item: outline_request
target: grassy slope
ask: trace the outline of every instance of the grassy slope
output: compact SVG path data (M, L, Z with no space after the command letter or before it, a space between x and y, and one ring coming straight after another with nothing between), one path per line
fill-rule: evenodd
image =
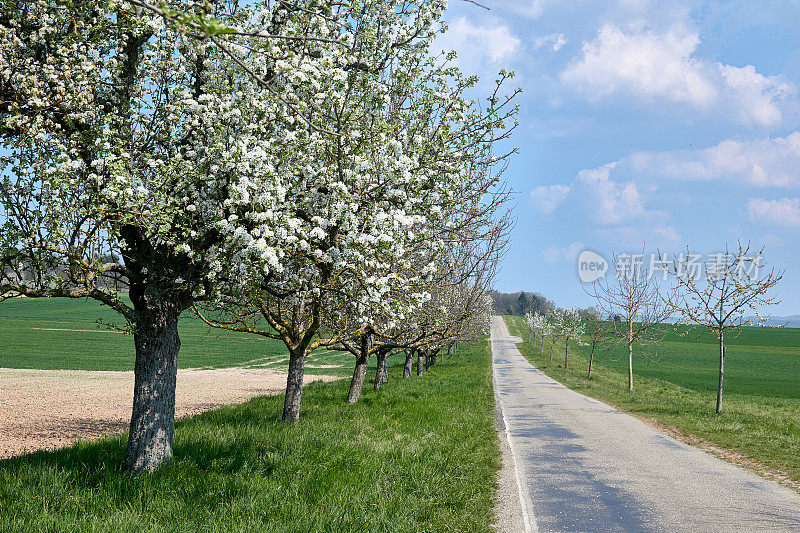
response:
M528 342L528 331L521 317L506 317L511 333L525 339L518 349L536 366L550 376L573 389L611 404L640 418L654 419L787 474L792 481L800 482L800 341L800 330L770 330L746 328L739 337L732 339L726 349L726 391L723 415L714 414L718 358L715 337L696 341L694 335L668 337L658 350L657 362L634 354L635 391L627 392L627 354L618 349L596 353L592 380L587 379L588 351L571 342L569 370L563 368L564 347L562 342L557 345L554 362L548 362L550 346L546 341L545 356L540 356L540 343L533 348Z
M390 369L392 381L381 391L366 390L360 404L351 407L344 402L348 382L314 383L304 389L301 423L293 427L279 421L283 397L260 397L241 405L223 408L177 423L175 435L175 461L149 477L131 477L118 471L126 443L122 437L82 443L58 452L44 452L0 462L0 529L49 531L154 529L158 530L361 531L489 531L493 519L492 500L499 463L499 447L493 423L493 397L489 350L486 342L461 347L454 356L441 358L438 366L419 379L399 380L402 370L399 358Z
M111 309L91 300L49 299L17 299L0 303L0 367L11 368L96 370L133 370L134 350L132 337L97 324L98 318L105 323L123 325L121 317ZM210 328L186 312L180 323L181 349L178 362L180 368L248 366L264 366L285 372L287 353L282 342L253 335L227 332ZM309 373L348 374L353 360L352 356L340 353L321 351L313 354L308 361ZM335 368L315 369L314 365L341 365L340 369Z

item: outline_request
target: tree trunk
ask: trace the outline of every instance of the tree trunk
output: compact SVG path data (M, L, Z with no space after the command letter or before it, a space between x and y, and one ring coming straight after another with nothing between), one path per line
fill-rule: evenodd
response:
M555 346L556 342L554 339L551 346L551 350L550 361L551 363L553 361Z
M565 361L564 368L567 369L568 367L568 338L566 338L565 341Z
M432 367L436 366L438 357L438 351L439 350L435 351L431 354L429 359L430 363L429 368Z
M629 391L633 391L633 381L632 358L632 341L628 341L629 369L629 378L628 382L629 386Z
M162 464L170 462L173 457L172 445L173 441L177 366L177 356L181 347L177 327L180 310L177 306L163 304L156 308L138 309L140 317L137 321L134 334L135 352L135 378L132 413L124 466L125 470L136 473L152 471Z
M628 343L629 367L629 391L633 391L633 379L632 358L632 354L633 332L633 320L632 318L628 320L629 328L629 333L627 339Z
M384 382L384 376L386 372L387 368L387 354L379 352L377 356L377 366L375 378L374 383L374 389L375 391L379 390Z
M589 365L588 374L588 379L591 379L591 375L593 362L593 358L595 351L595 346L593 342L592 349L590 355Z
M543 355L544 347L544 338L542 337L540 341L541 348L540 351L540 355Z
M449 342L448 348L447 355L450 356L455 352L456 346L455 342L451 342L450 344Z
M368 334L361 336L361 343L359 353L351 382L347 400L349 404L354 404L358 402L362 390L365 377L370 356L370 339Z
M413 358L414 350L410 349L405 351L406 356L405 361L403 373L403 379L408 379L411 377L411 373L413 362Z
M284 406L282 420L294 423L299 421L302 389L304 373L304 367L306 355L305 349L290 352L290 358Z
M424 368L426 371L430 369L430 354L426 352L424 356Z
M417 376L422 376L424 372L423 361L422 359L422 355L421 351L417 350Z
M725 352L723 332L720 330L719 337L719 374L718 389L716 407L716 413L721 413L723 405L724 368L724 360Z

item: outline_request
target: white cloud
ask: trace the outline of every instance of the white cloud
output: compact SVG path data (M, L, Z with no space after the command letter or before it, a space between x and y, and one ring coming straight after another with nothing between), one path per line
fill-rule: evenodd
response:
M582 242L576 241L562 248L555 245L549 247L543 250L542 255L546 262L551 263L556 263L560 261L573 262L576 260L579 254L585 247Z
M787 188L800 187L800 132L794 132L784 137L759 139L746 141L726 140L714 146L702 150L647 153L636 153L629 157L630 165L637 174L648 174L652 176L694 180L723 180L736 181L759 187L778 187Z
M613 182L610 178L610 173L617 166L617 162L613 162L594 169L586 169L579 172L577 182L586 194L589 206L594 210L596 219L603 224L618 224L626 220L642 216L647 214L642 197L636 184L632 182L622 183Z
M749 215L752 220L763 224L794 227L800 227L800 199L796 198L783 198L776 200L769 200L758 198L752 198L748 203L748 211Z
M448 51L457 50L459 67L467 74L476 74L482 77L495 75L500 68L513 59L520 47L520 39L514 35L506 25L496 22L486 25L474 25L463 16L450 23L447 32L436 40L434 45L436 49Z
M569 185L552 185L548 186L540 186L530 192L530 198L534 206L534 208L545 214L549 214L562 204L569 194L571 189Z
M563 33L556 33L537 38L533 42L533 48L537 50L544 47L551 47L554 52L559 51L567 42L567 40Z
M519 15L530 18L535 19L541 16L545 10L548 0L529 0L525 1L517 0L513 0L510 5L504 6Z
M646 103L659 105L665 102L683 104L706 111L716 111L734 116L740 123L767 127L780 124L782 119L781 103L794 93L794 87L777 77L760 75L752 65L741 68L710 61L694 56L700 41L699 35L680 24L674 25L667 31L657 31L646 25L630 28L626 31L607 23L599 30L595 39L583 44L583 56L562 72L560 81L575 88L590 101L596 101L614 95L632 96Z
M639 224L633 225L601 228L596 231L597 234L610 241L615 241L629 252L633 253L640 249L645 243L648 248L657 247L673 247L681 244L681 238L674 226Z

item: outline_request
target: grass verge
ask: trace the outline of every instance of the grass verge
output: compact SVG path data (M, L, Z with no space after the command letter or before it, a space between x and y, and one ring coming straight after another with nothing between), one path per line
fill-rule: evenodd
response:
M0 461L0 530L59 531L71 530L268 531L490 531L500 454L493 418L494 403L489 345L484 342L462 346L454 356L441 358L438 365L420 378L401 380L402 367L399 359L390 367L390 382L380 391L365 390L361 402L353 407L344 403L348 382L313 383L304 389L301 422L293 427L280 422L282 396L256 398L246 403L204 413L176 424L173 462L148 476L129 476L119 471L125 447L125 436L81 442L69 448Z
M546 341L543 356L540 343L530 344L527 326L521 317L505 317L510 333L525 340L516 346L532 364L549 376L572 389L607 403L663 429L678 438L777 481L800 492L800 387L785 384L788 376L800 361L796 355L781 368L776 367L777 356L764 356L761 351L771 349L765 344L748 348L749 333L743 332L740 345L731 345L730 352L736 352L748 374L732 372L722 415L714 414L715 380L714 346L695 342L691 336L666 343L661 361L649 363L634 354L634 392L627 391L627 359L614 351L596 354L592 377L587 379L588 357L587 349L570 342L569 369L564 369L564 345L562 340L556 345L554 361L550 362L550 344ZM709 375L699 380L700 369L693 366L705 358L710 362L701 370ZM787 332L780 332L779 343L783 345Z

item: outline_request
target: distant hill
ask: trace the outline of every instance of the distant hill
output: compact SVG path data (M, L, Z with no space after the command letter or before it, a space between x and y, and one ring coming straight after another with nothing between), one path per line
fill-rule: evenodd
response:
M491 291L490 295L492 299L494 313L501 315L516 315L520 316L524 315L529 311L536 312L547 315L555 308L555 304L538 292L532 292L520 291L512 293L503 293L496 291Z

